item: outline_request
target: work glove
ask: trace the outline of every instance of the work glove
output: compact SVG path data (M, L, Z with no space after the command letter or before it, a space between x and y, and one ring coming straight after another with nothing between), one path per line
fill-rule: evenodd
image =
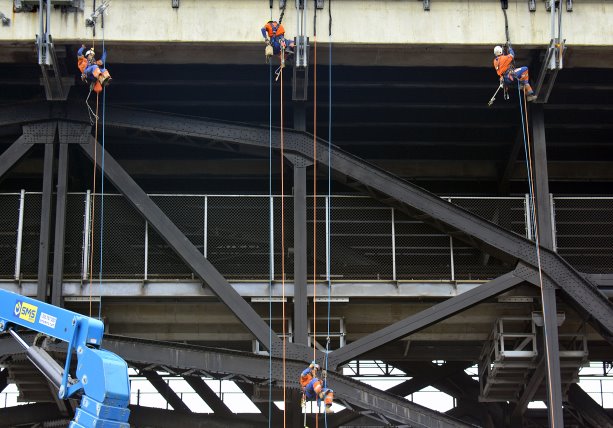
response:
M266 62L268 63L270 59L273 55L274 54L273 49L271 45L267 44L266 48L265 49Z
M267 46L270 45L270 40L269 38L265 38L265 43Z

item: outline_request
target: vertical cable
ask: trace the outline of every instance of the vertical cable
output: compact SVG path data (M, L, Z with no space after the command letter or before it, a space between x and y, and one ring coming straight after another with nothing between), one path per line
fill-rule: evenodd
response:
M313 206L313 361L316 361L317 325L317 249L317 34L316 20L317 12L317 8L315 4L314 11L314 32L313 36L314 42L314 65L313 116ZM319 428L319 417L315 416L315 427Z
M524 136L524 144L529 184L530 200L531 202L530 211L533 221L534 234L540 285L543 316L543 320L547 319L546 310L542 269L540 251L540 243L537 212L535 201L535 197L533 171L528 124L528 118L526 101L525 86L523 92L523 107L522 104L522 97L519 79L518 82L518 91L520 106L520 110L522 117L522 125ZM551 368L549 362L547 364L547 378L548 386L547 391L550 413L553 405L551 377L552 379ZM545 321L543 325L545 344L545 352L547 353L549 349L548 343L547 324ZM547 356L548 360L552 356Z
M101 165L101 198L100 215L101 219L100 224L99 272L99 304L98 319L102 319L101 313L102 309L102 274L103 264L104 218L104 180L105 176L104 172L105 162L105 112L106 88L103 88L102 119L102 142ZM102 41L102 45L103 55L105 50L104 27L104 16L102 15L101 19ZM106 69L106 64L103 62L102 68Z
M317 306L316 302L317 294L317 47L316 24L316 13L317 9L315 6L314 11L314 63L314 71L313 110L313 198L313 360L316 361L316 352L317 330L316 324L317 318ZM316 419L316 426L318 422Z
M331 0L328 1L329 11L329 70L328 117L328 202L326 206L326 227L328 231L326 235L326 265L327 263L326 276L328 291L327 314L327 333L325 359L325 369L327 374L328 368L328 361L330 337L331 294L331 277L330 275L331 269L331 206L332 202L331 197L331 166L332 160L331 156L332 148L332 27ZM324 419L325 427L328 428L327 413L324 413ZM324 388L327 388L327 375L324 378Z
M92 299L93 277L93 264L94 252L95 208L96 181L97 169L97 146L98 131L99 95L97 92L96 97L95 131L95 137L92 143L93 145L94 156L93 169L93 182L91 210L90 250L89 261L89 316L92 317Z
M286 399L286 315L285 292L285 229L284 184L284 114L283 110L284 106L283 99L283 67L280 68L280 154L281 192L281 232L282 238L281 242L282 258L281 268L282 282L282 331L283 339L282 343L283 375L283 401L284 405L283 416L283 426L286 427L287 402ZM285 54L284 49L281 49L281 55Z
M272 428L272 290L274 279L274 207L272 192L272 62L269 60L269 69L268 73L269 81L269 236L269 309L269 375L268 398L268 420L269 428ZM272 20L272 4L271 6L270 20Z

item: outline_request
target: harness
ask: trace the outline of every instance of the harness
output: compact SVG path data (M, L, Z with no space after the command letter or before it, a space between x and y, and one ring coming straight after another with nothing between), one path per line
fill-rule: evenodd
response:
M271 44L284 44L285 42L284 33L285 33L283 28L280 23L276 22L272 22L274 23L270 23L271 31L272 29L272 34L269 34L271 42ZM283 33L277 34L278 29L281 28Z

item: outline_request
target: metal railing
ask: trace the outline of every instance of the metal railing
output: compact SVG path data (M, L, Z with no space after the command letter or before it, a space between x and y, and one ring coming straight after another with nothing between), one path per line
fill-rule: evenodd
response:
M329 273L332 280L384 280L388 281L425 280L486 280L507 272L510 268L481 251L397 210L366 197L350 196L322 197L317 199L317 277L323 281ZM65 278L86 280L90 275L97 279L102 265L102 279L196 279L191 270L121 195L104 194L104 230L101 236L101 195L88 192L68 194L66 217ZM270 276L269 253L274 252L274 279L281 280L281 198L277 196L231 195L151 195L152 199L214 266L229 280L268 280ZM551 198L556 250L580 271L588 273L613 273L613 198L557 198ZM41 193L0 193L0 278L20 280L37 278ZM500 198L451 197L445 199L514 233L531 238L529 219L526 209L527 199L522 197ZM285 276L289 280L293 279L293 199L288 195L285 199ZM313 199L308 197L307 236L309 276L313 276ZM326 227L326 208L329 204L331 214L330 229ZM330 255L325 245L328 235L330 239Z

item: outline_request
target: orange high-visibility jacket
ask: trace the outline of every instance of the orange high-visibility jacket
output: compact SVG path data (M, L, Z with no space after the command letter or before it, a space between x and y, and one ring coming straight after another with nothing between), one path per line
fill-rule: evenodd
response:
M511 65L513 61L514 57L514 53L512 49L511 49L508 55L500 55L493 60L493 65L499 77L503 77Z

